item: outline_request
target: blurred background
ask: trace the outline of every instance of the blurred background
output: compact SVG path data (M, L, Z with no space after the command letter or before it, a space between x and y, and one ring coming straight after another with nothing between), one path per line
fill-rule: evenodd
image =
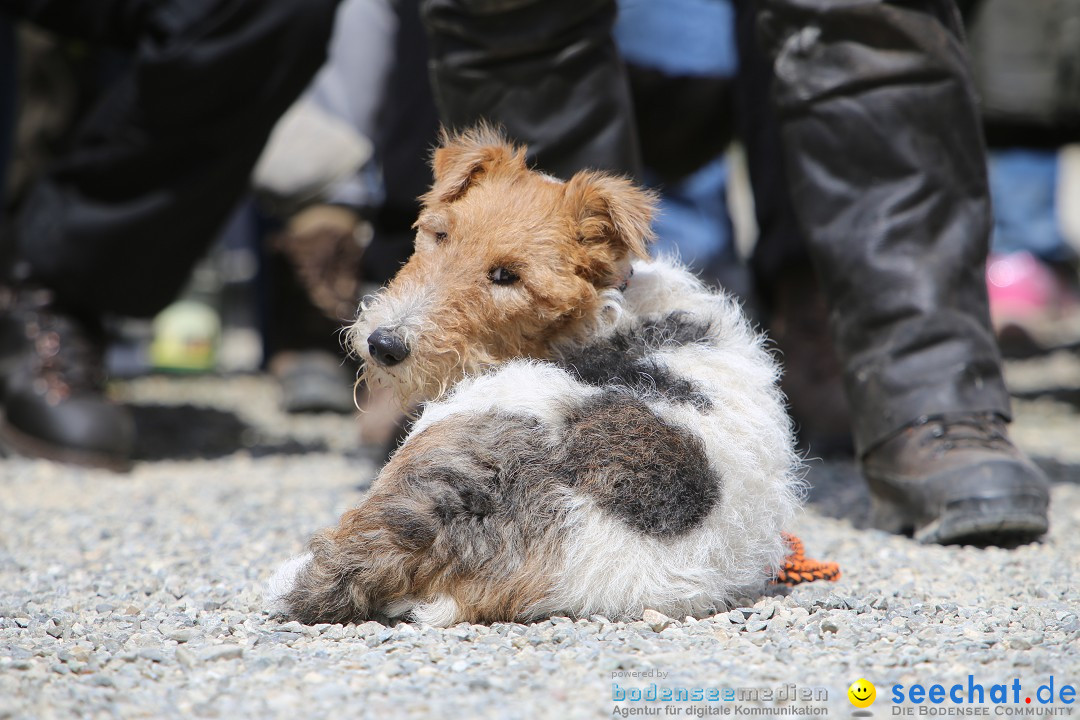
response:
M108 317L107 369L111 377L134 377L154 373L270 373L278 384L280 406L287 413L352 413L356 366L341 346L339 332L353 317L359 298L386 282L409 256L417 201L429 182L427 160L440 126L428 79L425 37L416 2L346 0L340 5L327 61L293 107L279 120L253 172L251 186L175 301L153 318ZM656 252L677 254L709 281L740 296L753 317L771 333L787 364L785 385L805 446L823 454L851 452L841 382L826 328L826 313L805 255L791 254L779 267L763 270L751 261L761 225L776 222L777 199L752 197L739 130L756 119L747 116L734 80L740 71L735 8L726 0L620 0L615 39L627 64L647 182L663 196ZM1080 247L1080 69L1080 1L983 0L962 4L977 87L982 104L994 208L994 236L986 275L995 329L1006 356L1025 357L1080 347L1080 297L1077 260ZM0 150L4 218L14 218L35 180L67 149L83 118L128 69L130 52L65 39L0 15ZM378 446L392 440L396 415L387 411L367 417L364 441Z

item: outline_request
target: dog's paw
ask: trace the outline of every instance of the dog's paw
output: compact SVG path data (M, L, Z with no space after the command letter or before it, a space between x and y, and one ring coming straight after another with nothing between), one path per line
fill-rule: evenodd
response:
M288 613L288 608L284 600L295 586L297 578L302 571L313 561L313 553L307 552L289 559L278 568L267 584L266 597L268 608L271 614L279 615Z
M429 602L418 605L411 609L410 615L415 621L428 624L437 627L448 627L463 620L460 607L454 598L448 595L438 595Z

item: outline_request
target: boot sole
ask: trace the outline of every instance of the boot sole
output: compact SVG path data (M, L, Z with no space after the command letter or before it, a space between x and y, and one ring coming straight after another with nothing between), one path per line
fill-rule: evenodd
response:
M1047 532L1049 525L1046 513L1047 503L1045 498L1032 495L1022 495L1002 498L976 498L948 503L940 517L915 531L914 538L923 543L952 544L991 544L1000 545L1019 544L1035 540Z
M922 478L916 478L864 472L870 487L875 521L884 529L909 532L921 543L1016 546L1036 539L1048 530L1049 487L1043 473L1025 459L1006 458L957 467Z
M24 433L10 424L4 416L0 415L0 446L19 456L44 459L55 462L95 469L102 469L124 474L132 469L131 458L122 457L56 445Z
M948 502L937 518L920 523L917 512L911 507L874 495L872 499L873 526L896 533L910 532L916 541L926 544L958 544L1012 546L1034 541L1048 531L1047 500L1041 495L1023 494L997 497L973 498Z

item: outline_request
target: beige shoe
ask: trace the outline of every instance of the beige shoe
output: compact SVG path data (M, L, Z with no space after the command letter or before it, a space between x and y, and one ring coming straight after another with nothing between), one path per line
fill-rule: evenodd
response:
M297 214L289 223L285 231L273 241L274 247L285 255L294 268L312 303L329 318L337 322L351 323L355 318L360 298L360 279L362 258L370 237L370 228L349 208L329 205L315 205Z

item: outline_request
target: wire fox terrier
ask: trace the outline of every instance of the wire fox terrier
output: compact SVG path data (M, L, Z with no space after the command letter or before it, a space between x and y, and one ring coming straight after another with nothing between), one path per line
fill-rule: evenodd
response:
M364 362L367 382L391 386L403 402L424 402L411 432L378 476L363 503L310 541L308 552L283 565L270 583L271 600L280 612L306 623L355 621L373 616L404 617L442 627L459 622L523 621L552 615L638 617L648 607L677 617L706 613L765 585L779 571L788 548L782 531L797 509L801 488L790 422L777 384L778 367L732 297L711 292L678 263L647 258L655 197L622 178L584 170L565 182L527 168L524 151L483 127L450 138L433 154L434 181L416 225L415 254L381 294L365 302L348 338Z

